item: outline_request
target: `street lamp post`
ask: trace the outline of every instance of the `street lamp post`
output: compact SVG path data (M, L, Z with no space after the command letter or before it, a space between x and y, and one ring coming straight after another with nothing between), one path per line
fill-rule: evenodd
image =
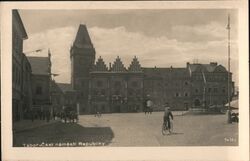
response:
M227 117L228 115L227 119L227 123L230 123L228 124L232 123L231 118L231 109L230 105L231 97L230 99L231 95L231 91L230 78L230 27L231 29L230 24L230 15L228 15L228 23L227 27L228 33L228 108Z

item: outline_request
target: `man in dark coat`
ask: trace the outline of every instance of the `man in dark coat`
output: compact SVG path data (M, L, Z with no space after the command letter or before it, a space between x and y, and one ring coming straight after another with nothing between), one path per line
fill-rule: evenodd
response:
M165 105L164 118L164 122L167 126L170 133L171 133L170 128L171 130L171 126L170 117L173 121L173 115L167 102Z

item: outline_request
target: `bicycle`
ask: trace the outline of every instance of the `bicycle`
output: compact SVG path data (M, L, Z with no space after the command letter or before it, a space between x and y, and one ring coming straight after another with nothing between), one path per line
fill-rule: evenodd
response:
M168 130L169 134L171 134L173 131L173 122L174 121L170 120L170 129L168 126L166 121L163 122L162 129L162 135L166 135Z

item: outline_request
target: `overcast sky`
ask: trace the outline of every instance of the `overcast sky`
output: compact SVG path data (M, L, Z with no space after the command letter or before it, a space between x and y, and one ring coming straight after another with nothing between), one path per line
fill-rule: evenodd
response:
M47 56L47 49L50 48L52 55L52 72L60 75L54 78L58 82L70 82L70 55L69 50L75 36L80 23L86 24L96 51L96 57L102 56L107 65L114 60L119 55L126 66L128 66L135 55L139 58L141 65L145 67L171 67L186 67L186 62L193 62L194 59L198 59L199 63L208 63L214 61L227 67L227 16L229 12L231 16L231 37L232 41L231 52L231 69L233 73L233 79L238 85L238 62L237 27L238 23L236 10L216 10L212 9L202 10L180 10L175 9L161 10L142 10L21 10L19 11L28 35L28 39L24 43L24 53L41 48L46 49L39 53L29 53L28 56Z

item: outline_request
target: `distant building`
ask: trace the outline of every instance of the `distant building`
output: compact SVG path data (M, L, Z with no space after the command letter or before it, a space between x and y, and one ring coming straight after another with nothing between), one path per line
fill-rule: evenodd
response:
M174 67L166 68L159 68L156 67L152 68L143 68L144 74L144 96L145 98L148 94L156 106L156 110L160 110L164 109L163 104L168 103L171 107L172 108L176 110L181 110L190 108L192 103L191 102L191 85L190 76L188 70L185 68L172 68Z
M28 59L31 65L32 69L32 88L33 104L33 108L39 110L52 110L51 107L51 82L52 84L51 77L51 54L49 50L48 53L48 57L28 57Z
M23 52L23 40L27 39L28 37L23 24L20 16L17 10L13 10L12 13L12 107L13 121L17 121L24 118L25 113L26 113L30 110L31 106L32 95L31 92L31 67L29 62Z
M59 86L58 83L57 83L53 80L52 79L51 86L51 101L52 105L53 113L56 113L62 111L64 104L64 94L62 90Z
M206 108L209 106L225 105L228 101L228 72L223 66L216 63L204 64L200 64L196 63L192 64L188 63L186 67L180 68L168 67L170 68L156 68L158 67L146 68L142 67L135 56L128 68L124 67L122 60L119 56L116 59L113 64L109 64L109 68L100 56L95 64L95 50L88 33L87 29L85 25L80 25L75 40L71 49L71 71L72 69L71 80L72 88L77 92L77 101L80 106L80 112L84 114L94 113L98 111L106 113L115 112L128 112L143 111L143 103L148 96L154 103L154 110L164 110L163 104L168 103L173 110L186 110L190 108ZM234 83L232 80L232 73L230 73L229 81L230 83L230 94L233 95Z
M228 101L228 91L229 89L230 97L230 101L234 95L234 82L232 82L232 73L230 73L229 79L228 76L228 72L224 66L220 65L219 66L216 62L212 62L209 64L191 64L187 63L187 68L190 74L190 79L192 83L192 87L191 94L192 98L191 99L193 103L191 104L195 107L204 106L221 105L225 105ZM230 88L228 88L228 78L230 82Z
M76 91L72 89L72 88L71 84L65 83L57 83L58 87L62 90L63 94L63 108L68 107L73 108L71 109L77 110L77 102L78 104L77 98Z

